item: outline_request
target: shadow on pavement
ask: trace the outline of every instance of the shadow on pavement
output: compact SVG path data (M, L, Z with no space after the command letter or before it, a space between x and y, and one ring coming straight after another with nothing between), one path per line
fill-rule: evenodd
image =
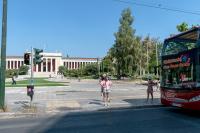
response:
M200 111L194 110L184 109L176 107L172 107L174 108L170 108L169 111L175 115L177 115L177 117L187 116L191 118L195 118L198 119L200 118Z
M72 112L62 115L58 117L53 117L49 118L42 122L41 120L41 124L33 129L28 133L72 133L77 132L77 133L81 132L86 133L93 133L97 131L98 133L103 132L113 132L113 130L110 126L114 120L115 122L119 117L123 117L123 115L120 115L118 111L113 111L108 109L108 111L104 110L105 111L101 111L77 112ZM152 105L152 103L151 102L147 103L145 98L141 99L124 99L123 101L127 102L133 105L134 106L138 107L138 105L146 105L146 108L148 105ZM101 104L101 100L97 100L93 99L92 100L89 104ZM155 103L159 103L160 99L155 97L154 101ZM115 131L117 131L118 127L116 127ZM96 123L101 123L99 124L94 124ZM104 119L99 119L99 118L103 118ZM95 115L92 114L95 113Z
M105 105L101 102L103 101L101 100L92 99L92 101L88 103L90 104L101 105Z
M143 99L124 99L123 101L130 103L132 106L139 106L154 105L160 105L160 98L154 98L152 102L150 98L148 102L147 103L146 98L141 98Z
M111 132L109 133L116 132L120 132L117 130L121 127L119 126L113 128L113 122L118 121L119 117L124 117L118 112L107 111L106 113L104 112L78 112L74 112L62 115L63 116L52 117L45 120L41 121L41 124L32 129L31 129L29 133L94 133ZM121 126L122 123L123 125L123 121L119 121Z
M61 107L57 108L57 110L62 111L66 111L66 110L70 111L75 110L80 110L82 108L80 107L75 107L77 108L69 107Z
M109 110L111 111L97 112L92 112L94 111L86 112L73 112L54 117L48 118L45 120L41 121L41 124L32 129L31 129L29 133L81 133L94 133L111 132L109 133L116 132L131 132L132 126L129 122L128 125L124 125L124 121L122 120L129 120L131 121L130 122L134 122L129 119L131 119L135 117L130 110L124 112L118 111L113 111ZM166 115L166 119L167 117L171 117L173 118L177 117L182 120L186 119L189 120L199 119L200 117L200 113L197 111L186 110L177 108L167 108L161 112ZM135 104L139 102L143 102L147 99L125 99L123 100L132 104ZM159 101L161 99L157 98L156 97L155 101ZM94 100L94 102L100 102L100 100ZM118 129L123 128L123 131ZM141 114L142 116L142 113L138 113ZM112 124L115 123L116 125ZM144 112L147 113L147 111ZM121 119L124 118L126 119Z
M23 106L29 106L30 104L30 102L28 101L16 101L18 102L14 102L14 104L19 104Z

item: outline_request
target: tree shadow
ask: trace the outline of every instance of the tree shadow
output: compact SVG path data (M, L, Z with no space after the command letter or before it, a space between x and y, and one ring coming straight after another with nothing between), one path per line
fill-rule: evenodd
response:
M195 119L199 119L200 117L200 111L198 110L185 109L177 107L173 107L167 110L170 111L172 113L174 114L172 115L177 115L177 117L187 116L190 120L190 118Z
M132 128L131 124L127 126L124 122L125 121L120 121L120 118L123 118L126 114L126 113L122 115L121 111L101 111L97 112L91 111L87 111L89 112L72 112L65 114L57 116L54 116L41 121L41 124L37 126L32 128L29 133L67 133L92 133L113 132L123 132L131 132ZM197 115L197 113L193 114L193 112L188 112L188 111L176 108L166 108L163 113L165 113L172 115L172 117L176 116L180 118L181 119L185 119L185 115L191 122L194 118L198 120L200 118L200 114ZM142 102L146 100L147 99L124 99L124 101L134 104L138 102ZM131 119L131 113L129 118L126 115L126 120ZM117 121L116 125L112 125L114 121ZM159 101L159 98L154 99ZM101 100L96 100L97 102ZM125 129L120 129L123 127ZM126 112L129 113L131 112Z
M70 111L75 110L79 110L83 108L79 107L75 107L77 108L71 107L61 107L57 108L57 110L62 111L66 111L66 110Z
M28 101L17 101L13 103L16 104L23 106L21 107L25 107L30 106L30 102Z
M147 99L146 98L142 98L140 99L124 99L123 101L130 103L132 106L139 106L154 105L160 105L161 103L160 102L160 98L154 98L152 102L150 98L147 102Z
M88 132L89 127L90 128L86 123L88 123L89 120L89 124L96 122L95 116L89 116L87 115L94 112L72 112L59 116L53 116L49 118L45 118L47 119L41 121L40 124L34 127L31 128L28 133L78 133L81 131L81 133L85 130L88 130L83 133L94 133L91 131ZM81 127L77 128L79 124L84 125ZM86 114L87 116L84 115Z
M169 107L171 108L167 108L167 112L168 110L171 114L172 112L172 115L177 115L177 117L186 117L184 116L188 117L189 120L190 118L192 119L194 118L197 119L195 118L199 119L200 117L200 111L198 110L194 110L181 108L177 107L169 106L162 106L165 107ZM122 100L125 101L129 103L133 106L139 107L143 105L143 107L147 106L146 107L153 105L151 106L156 105L162 105L160 101L160 98L154 98L153 102L151 102L151 98L147 103L146 100L147 99L142 98L144 99L126 99Z
M102 100L92 99L92 101L88 103L91 104L100 105L104 105L102 102Z
M119 129L122 127L120 126L115 127L113 124L113 122L119 119L120 112L114 112L108 111L104 112L100 111L95 112L93 111L88 111L86 112L72 112L59 116L51 117L41 121L41 124L38 125L29 130L30 132L28 133L91 133L114 132L121 132ZM121 122L120 124L121 126L122 121L119 122Z

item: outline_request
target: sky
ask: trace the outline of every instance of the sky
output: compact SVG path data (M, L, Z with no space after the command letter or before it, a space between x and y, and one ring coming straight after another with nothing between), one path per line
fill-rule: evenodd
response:
M176 29L176 25L186 21L189 25L196 24L200 24L200 15L189 14L164 10L143 6L139 6L132 3L122 3L115 0L8 0L7 48L7 55L17 55L22 56L26 50L30 50L31 47L44 49L45 52L61 52L64 56L68 55L71 57L104 57L115 42L114 33L118 31L119 24L119 20L121 16L121 12L126 8L130 8L134 17L134 21L132 26L136 31L135 35L143 37L149 35L162 41L170 35L178 33ZM198 0L176 0L124 0L162 7L165 7L175 9L180 9L186 11L191 11L200 14L200 8L199 10L200 1ZM2 18L2 0L1 0L0 5L0 21Z

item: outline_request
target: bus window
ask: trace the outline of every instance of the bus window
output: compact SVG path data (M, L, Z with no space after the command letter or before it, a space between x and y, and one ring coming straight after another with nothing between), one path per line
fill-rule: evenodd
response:
M196 47L196 42L187 42L181 41L183 42L179 41L170 41L168 42L165 43L164 53L162 54L166 55L177 54L177 53L185 51L190 50Z
M181 69L181 67L173 69L163 70L163 76L162 74L163 80L161 81L163 81L162 85L165 87L167 87L173 89L177 89L175 88L181 89L183 86L184 88L187 87L189 85L193 84L195 82L193 78L193 65L192 65L188 67L182 67Z

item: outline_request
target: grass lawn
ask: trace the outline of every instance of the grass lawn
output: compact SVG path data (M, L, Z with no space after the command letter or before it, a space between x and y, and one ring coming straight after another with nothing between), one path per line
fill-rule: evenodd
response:
M35 78L34 81L34 85L37 86L68 86L65 84L69 82L58 82L45 80L45 78ZM6 87L25 87L30 84L30 80L28 79L25 80L17 81L16 80L17 84L16 85L12 85L12 82L6 82Z

